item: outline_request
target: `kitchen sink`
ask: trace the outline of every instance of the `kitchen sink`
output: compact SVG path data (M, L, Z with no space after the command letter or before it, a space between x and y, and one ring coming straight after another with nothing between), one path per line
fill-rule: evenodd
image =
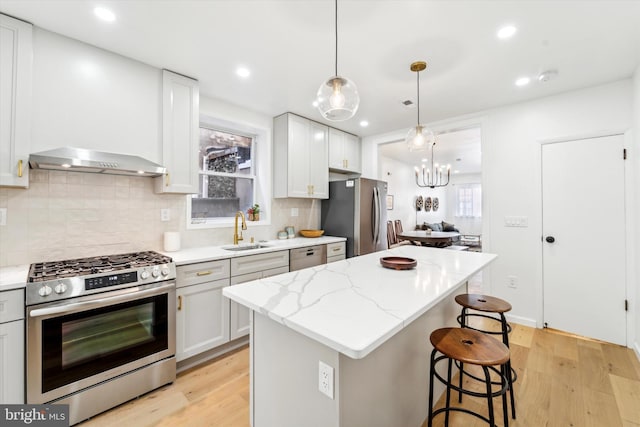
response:
M233 245L231 246L223 246L222 249L232 251L238 251L253 250L265 248L269 248L272 246L260 243L256 243L254 244Z

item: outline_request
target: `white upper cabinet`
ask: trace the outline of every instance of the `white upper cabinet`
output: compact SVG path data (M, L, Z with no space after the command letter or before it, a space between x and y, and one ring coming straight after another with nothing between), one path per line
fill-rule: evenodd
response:
M31 143L31 112L33 55L32 50L32 25L16 19L0 14L0 168L0 186L28 187L29 183L28 174L28 159Z
M299 116L288 113L274 118L274 156L273 169L275 198L307 198L324 199L328 198L328 127Z
M361 173L360 154L360 142L357 136L331 128L329 130L329 168L333 170L345 172Z
M163 155L162 164L167 170L166 175L156 178L155 188L157 193L178 193L191 194L198 193L198 162L197 158L199 139L199 86L197 81L163 69L163 95L162 151Z

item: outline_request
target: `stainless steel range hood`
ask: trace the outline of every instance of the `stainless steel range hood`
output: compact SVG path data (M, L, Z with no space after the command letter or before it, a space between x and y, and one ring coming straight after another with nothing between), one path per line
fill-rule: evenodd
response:
M65 147L31 154L28 162L33 169L46 169L108 174L143 176L158 176L166 173L166 169L162 166L137 156L104 152L70 147Z

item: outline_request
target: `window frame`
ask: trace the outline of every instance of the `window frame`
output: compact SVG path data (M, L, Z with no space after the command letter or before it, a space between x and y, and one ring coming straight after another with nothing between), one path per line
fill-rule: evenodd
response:
M206 115L200 114L199 128L203 128L225 132L252 138L251 157L252 162L250 175L231 173L207 171L202 170L202 165L198 165L198 177L199 181L203 176L223 176L253 180L253 204L260 204L260 221L247 221L247 226L270 225L271 195L270 175L271 153L271 142L270 138L271 130L233 121L229 121ZM195 229L224 228L233 226L235 217L208 218L202 221L193 222L192 216L192 205L193 195L186 195L186 229Z

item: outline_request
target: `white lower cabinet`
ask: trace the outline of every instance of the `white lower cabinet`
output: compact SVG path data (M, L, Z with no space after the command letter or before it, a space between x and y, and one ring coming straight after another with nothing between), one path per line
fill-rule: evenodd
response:
M25 346L24 337L24 289L20 289L0 292L0 404L23 404L25 399L24 366L24 350Z
M231 260L231 286L251 281L284 273L289 272L289 250L235 258ZM230 337L232 340L249 334L250 328L250 310L247 308L233 301L229 301L230 305Z
M179 266L177 270L177 277L176 354L177 361L183 360L223 344L229 341L229 308L228 299L222 295L223 288L229 285L229 260L222 260Z

